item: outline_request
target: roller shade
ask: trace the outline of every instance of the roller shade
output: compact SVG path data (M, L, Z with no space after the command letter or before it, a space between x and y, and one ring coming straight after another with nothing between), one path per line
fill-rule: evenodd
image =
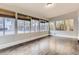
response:
M30 22L31 17L23 14L18 13L17 15L17 19L24 20L29 20Z
M16 18L16 13L15 12L4 9L1 9L0 7L0 15L1 17L5 17ZM43 19L42 19L35 17L30 16L19 13L17 13L17 19L24 20L29 20L30 22L31 19L38 20L42 20L39 22L43 22L44 24L45 20Z
M40 23L44 23L49 22L49 21L42 19L41 18Z
M39 18L33 17L32 18L32 19L37 20L39 20Z
M3 17L8 17L15 18L15 12L9 11L10 10L0 9L0 16Z

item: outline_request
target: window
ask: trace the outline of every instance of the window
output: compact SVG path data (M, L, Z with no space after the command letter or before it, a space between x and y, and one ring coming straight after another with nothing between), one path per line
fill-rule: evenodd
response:
M31 32L30 31L30 21L25 21L25 33Z
M34 20L36 21L35 25L36 23L36 32L39 32L39 21L38 20Z
M39 21L37 20L31 20L31 32L38 32L39 30Z
M45 23L41 22L40 25L40 31L45 31Z
M74 19L68 19L64 20L56 21L56 30L60 30L69 31L73 31L74 29Z
M35 21L33 20L31 20L31 32L35 32Z
M53 21L54 22L50 22L50 31L56 30L55 29L55 22Z
M17 21L18 33L24 33L24 28L25 28L24 24L24 20L17 20Z
M0 17L0 36L3 36L3 29L4 31L3 24L3 19L4 18Z
M48 31L49 30L49 26L48 22L45 22L45 31Z
M15 34L15 19L9 18L5 18L5 35Z
M48 22L44 21L42 22L41 20L40 25L40 31L48 31L49 30L49 26Z
M56 21L56 30L64 30L65 29L64 24L64 20L59 20L61 21Z
M74 20L72 19L68 19L64 21L65 23L65 30L68 31L73 31L74 29Z

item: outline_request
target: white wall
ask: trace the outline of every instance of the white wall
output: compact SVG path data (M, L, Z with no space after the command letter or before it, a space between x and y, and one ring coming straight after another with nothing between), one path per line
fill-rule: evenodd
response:
M55 17L51 19L52 22L58 20L73 19L74 19L74 31L59 31L53 30L55 31L50 31L51 35L56 36L64 37L73 38L78 38L78 12L76 11L74 12L73 12L63 15Z

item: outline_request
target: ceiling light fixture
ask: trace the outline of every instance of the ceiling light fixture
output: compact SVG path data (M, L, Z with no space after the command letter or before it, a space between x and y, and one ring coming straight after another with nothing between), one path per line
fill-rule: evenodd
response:
M55 5L55 3L48 3L47 2L46 7L54 7Z

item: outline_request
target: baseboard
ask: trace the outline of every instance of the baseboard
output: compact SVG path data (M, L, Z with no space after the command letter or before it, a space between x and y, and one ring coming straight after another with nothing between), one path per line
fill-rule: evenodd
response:
M52 36L64 37L76 39L78 39L78 37L76 36L71 36L59 35L54 35Z

